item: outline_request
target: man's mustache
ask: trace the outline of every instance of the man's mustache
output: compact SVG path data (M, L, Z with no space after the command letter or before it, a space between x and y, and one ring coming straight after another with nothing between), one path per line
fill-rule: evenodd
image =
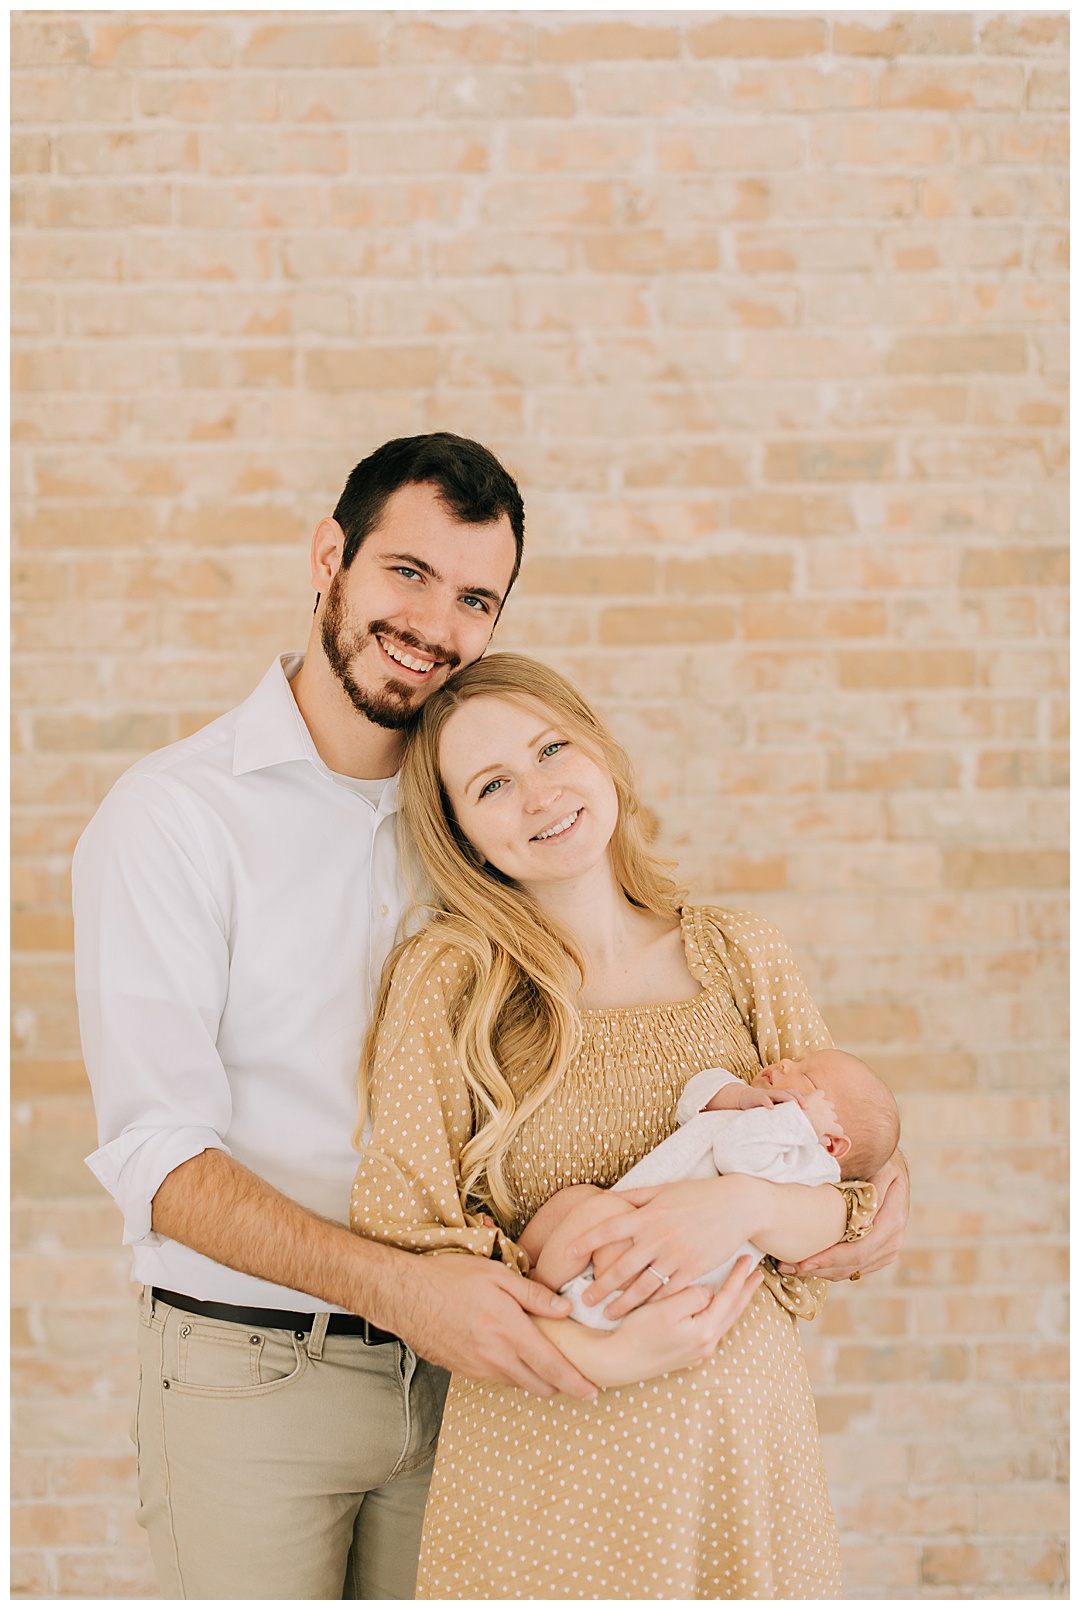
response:
M369 622L368 633L372 636L383 636L414 650L426 657L444 663L451 672L460 664L460 656L450 649L442 646L426 643L409 630L396 627L385 621Z

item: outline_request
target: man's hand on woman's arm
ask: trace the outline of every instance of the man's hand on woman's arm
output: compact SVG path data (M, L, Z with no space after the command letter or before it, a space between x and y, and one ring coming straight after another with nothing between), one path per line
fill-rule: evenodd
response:
M596 1389L534 1325L529 1315L557 1317L568 1312L568 1302L499 1263L462 1253L435 1257L405 1252L368 1240L303 1208L221 1150L209 1149L178 1166L163 1180L153 1199L153 1229L228 1267L341 1306L400 1336L424 1359L466 1375L513 1385L547 1398L560 1391L581 1399L593 1396Z
M910 1199L908 1170L901 1153L897 1152L869 1182L876 1187L879 1205L869 1232L857 1241L836 1244L797 1263L777 1263L781 1272L841 1281L850 1279L853 1273L867 1274L879 1271L895 1261L903 1247Z

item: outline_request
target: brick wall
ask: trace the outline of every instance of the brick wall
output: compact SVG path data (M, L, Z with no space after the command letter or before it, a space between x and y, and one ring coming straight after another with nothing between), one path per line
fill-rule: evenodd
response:
M151 1596L145 1541L132 1520L132 1303L116 1214L80 1161L95 1143L72 1002L68 870L74 838L115 777L145 751L189 733L247 693L275 652L307 635L306 540L358 457L391 435L444 427L485 439L520 476L529 508L529 563L498 639L565 668L601 703L636 756L646 797L699 895L763 910L790 936L838 1040L872 1059L898 1090L916 1187L909 1248L898 1268L837 1292L807 1341L853 1595L870 1598L1061 1597L1062 1529L1065 614L1066 19L1063 13L88 13L17 14L13 30L15 423L15 1506L16 1592L25 1598Z

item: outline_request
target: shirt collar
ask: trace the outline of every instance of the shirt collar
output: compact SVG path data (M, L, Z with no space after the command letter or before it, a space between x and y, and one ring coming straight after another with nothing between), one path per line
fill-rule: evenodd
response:
M257 687L237 711L232 774L241 775L275 765L301 760L306 761L338 788L316 748L289 685L304 663L304 653L292 651L282 654L273 662ZM382 796L377 814L378 820L396 812L399 777L395 774L390 778Z

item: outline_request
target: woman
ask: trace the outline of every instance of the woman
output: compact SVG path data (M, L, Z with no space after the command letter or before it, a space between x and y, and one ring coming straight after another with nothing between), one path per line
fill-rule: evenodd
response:
M683 907L680 893L645 847L625 755L580 696L554 671L505 653L474 663L427 703L402 767L400 808L436 897L431 923L390 960L366 1053L371 1133L353 1192L353 1228L412 1250L496 1256L527 1272L517 1240L531 1216L560 1188L584 1181L608 1187L671 1131L679 1093L692 1073L719 1063L748 1080L766 1063L832 1043L780 936L750 915ZM811 1283L770 1276L709 1358L699 1363L704 1293L689 1288L691 1267L710 1268L748 1239L793 1262L860 1230L870 1213L868 1188L778 1186L731 1176L677 1186L687 1214L682 1237L636 1240L605 1277L625 1289L609 1316L635 1309L618 1332L600 1333L566 1320L537 1322L602 1390L592 1404L457 1378L451 1385L426 1517L418 1598L828 1598L840 1595L837 1542L794 1314L817 1311ZM754 1286L743 1277L718 1295L734 1315Z

